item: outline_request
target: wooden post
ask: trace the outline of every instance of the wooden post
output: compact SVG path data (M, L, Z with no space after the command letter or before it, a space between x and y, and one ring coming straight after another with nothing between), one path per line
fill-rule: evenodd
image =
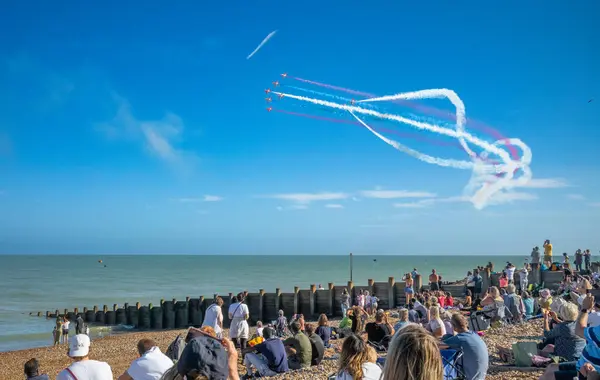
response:
M84 314L87 313L88 309L89 308L85 307L84 306L83 311Z
M299 312L299 297L298 295L299 291L299 287L295 286L294 289L294 299L293 314L298 314Z
M350 306L352 306L355 302L354 287L353 281L348 281L347 286L348 291L350 296Z
M41 317L42 313L39 311L38 313L37 311L37 316L40 317Z
M107 305L103 305L103 312L106 313L108 312L108 307Z
M162 307L165 301L166 300L162 299L160 301L160 307Z
M259 292L259 313L258 320L263 321L264 311L264 296L265 292L264 289L260 289Z
M422 275L421 274L417 274L415 277L414 282L414 288L413 288L415 292L420 292L423 287L422 279Z
M185 299L188 304L190 300L190 297L188 296L186 296L186 299Z
M374 280L372 279L368 279L368 290L370 295L372 295L374 290Z
M98 311L99 309L97 305L96 304L93 308L94 316Z
M138 309L139 310L141 306L140 302L136 302L136 309Z
M315 284L311 284L310 286L309 299L309 311L310 313L309 318L312 318L315 314L315 296L316 286Z
M396 307L395 283L395 281L394 277L389 277L388 280L388 300L389 298L388 305L389 309L392 309Z
M46 311L46 318L50 318L50 311Z
M118 304L113 304L113 311L116 312L118 308Z
M79 314L79 310L76 306L76 308L74 308L74 314L77 315Z
M329 314L332 318L335 314L334 305L335 305L334 298L335 300L334 283L328 283L329 296L328 297L328 306Z
M482 277L482 295L484 294L491 285L491 272L490 268L487 267L480 273Z
M281 296L281 292L280 288L276 288L275 308L275 312L277 316L279 311L280 310Z

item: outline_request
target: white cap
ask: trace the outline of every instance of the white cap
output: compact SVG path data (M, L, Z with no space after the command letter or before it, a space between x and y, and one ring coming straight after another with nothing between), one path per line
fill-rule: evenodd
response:
M72 357L84 357L88 355L90 345L90 341L89 337L85 334L79 334L74 336L70 339L70 343L69 356Z

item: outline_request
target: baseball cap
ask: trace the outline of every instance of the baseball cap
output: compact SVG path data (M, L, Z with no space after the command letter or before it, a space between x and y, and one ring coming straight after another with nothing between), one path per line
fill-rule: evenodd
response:
M89 337L85 334L77 334L70 339L69 352L69 357L86 357L89 353L90 341Z
M213 338L205 336L200 336L191 340L186 346L177 364L178 372L181 375L186 375L192 372L196 372L207 377L212 380L227 380L229 376L228 363L228 356L222 344L217 340Z

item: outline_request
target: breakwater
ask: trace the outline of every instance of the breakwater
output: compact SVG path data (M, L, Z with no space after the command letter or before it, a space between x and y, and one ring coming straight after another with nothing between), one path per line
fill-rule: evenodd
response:
M262 289L257 292L245 292L246 296L244 301L248 306L250 313L249 323L253 324L257 321L269 322L277 318L279 310L283 310L288 317L294 314L303 314L308 319L314 319L323 313L331 317L341 316L341 294L345 288L353 299L362 290L367 290L379 298L379 307L385 310L395 308L405 304L404 281L396 281L394 277L390 277L385 281L368 280L366 285L358 285L351 281L341 285L329 283L326 289L318 289L313 283L307 290L296 286L293 292L281 292L280 288L271 293ZM81 309L47 311L44 315L48 318L67 315L72 321L79 315L89 324L112 326L117 325L129 325L139 329L166 329L185 328L189 326L198 326L202 324L206 308L212 304L217 295L209 297L201 296L196 298L188 297L183 300L161 300L156 304L143 305L138 302L121 306L114 304L110 308L108 305L88 307ZM528 278L530 284L542 284L549 288L556 288L563 277L563 271L541 271L539 265L533 264ZM482 288L484 292L489 286L499 286L500 273L492 273L489 267L480 271L483 281ZM455 297L464 296L465 283L446 283L443 288ZM224 327L229 327L228 308L235 293L230 293L226 295L220 294L224 301L223 307ZM421 289L424 285L422 275L415 277L415 289ZM42 316L41 312L31 314ZM599 263L594 263L596 271Z

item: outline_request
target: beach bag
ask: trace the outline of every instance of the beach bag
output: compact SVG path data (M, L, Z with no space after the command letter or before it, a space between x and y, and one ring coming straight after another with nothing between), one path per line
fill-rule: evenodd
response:
M179 360L184 349L186 345L184 338L180 335L178 335L173 342L169 345L165 354L168 357L172 360L175 361Z
M515 360L515 365L518 367L532 367L532 359L535 354L536 356L538 352L537 343L532 341L527 341L525 342L521 342L513 343L512 347Z

